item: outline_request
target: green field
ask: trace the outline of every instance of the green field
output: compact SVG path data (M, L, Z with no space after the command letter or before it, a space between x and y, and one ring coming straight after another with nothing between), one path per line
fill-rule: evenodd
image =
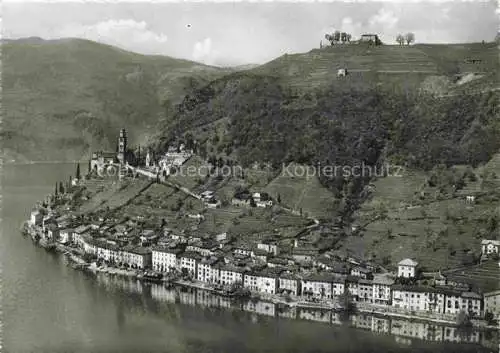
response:
M291 176L287 173L281 173L266 186L263 190L276 199L279 193L283 205L299 212L302 208L303 215L307 215L318 218L331 215L333 211L334 197L332 193L322 186L316 176L306 175L302 175L302 170L306 170L306 166L294 164L287 169L297 176Z

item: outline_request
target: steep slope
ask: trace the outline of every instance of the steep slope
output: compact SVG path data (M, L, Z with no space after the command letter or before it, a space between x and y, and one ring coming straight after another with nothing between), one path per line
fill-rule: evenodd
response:
M56 160L75 159L87 154L91 147L113 147L118 127L127 127L131 132L132 143L138 143L149 133L160 119L164 118L166 105L180 101L187 92L225 74L229 71L182 60L159 56L146 56L121 50L114 47L80 39L43 40L38 38L2 41L3 128L2 135L5 159Z

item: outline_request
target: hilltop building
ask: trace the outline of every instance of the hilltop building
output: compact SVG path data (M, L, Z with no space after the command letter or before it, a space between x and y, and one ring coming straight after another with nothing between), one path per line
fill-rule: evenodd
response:
M359 43L367 43L377 45L381 45L382 43L380 39L377 34L364 34L360 36Z
M483 239L481 243L482 250L482 254L487 256L496 254L500 254L500 241L498 240L491 240Z
M398 277L410 278L414 278L416 277L418 262L415 261L411 259L404 259L398 263Z

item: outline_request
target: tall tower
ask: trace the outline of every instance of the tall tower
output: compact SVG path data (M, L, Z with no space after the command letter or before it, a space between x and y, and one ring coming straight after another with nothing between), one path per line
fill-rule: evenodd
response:
M118 153L117 157L119 161L120 165L119 170L119 178L120 180L124 178L126 174L127 170L126 171L127 167L125 166L126 162L127 141L127 137L126 130L121 128L120 133L118 140Z
M121 129L118 141L118 157L117 155L120 164L124 165L126 161L127 141L127 134L125 129Z

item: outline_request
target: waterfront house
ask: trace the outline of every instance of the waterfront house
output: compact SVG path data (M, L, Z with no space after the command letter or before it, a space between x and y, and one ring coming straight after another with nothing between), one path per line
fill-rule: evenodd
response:
M95 242L96 248L96 254L98 259L101 259L110 262L116 262L120 257L120 250L118 246L114 244L110 243L106 241L97 241Z
M87 233L90 228L88 225L81 225L74 229L73 238L73 243L78 246L81 247L83 247L83 238L82 236Z
M83 234L81 237L81 241L82 247L85 253L88 254L95 255L97 251L95 241L91 236L87 234Z
M492 240L482 239L481 244L482 254L487 256L495 254L500 254L500 240Z
M280 274L284 270L277 268L265 268L256 273L257 281L257 290L262 293L272 294L276 294L278 290L278 278Z
M300 290L300 282L299 277L295 274L289 271L285 271L279 275L278 283L279 291L283 293L287 293L294 296L299 296L301 291Z
M183 251L182 249L178 248L171 248L160 246L152 248L152 266L153 270L160 272L171 272L179 267L180 255Z
M359 281L363 279L360 278L355 276L347 276L346 279L345 283L345 287L346 289L348 294L356 300L358 299L359 285Z
M339 276L334 274L334 276L332 286L332 292L333 296L339 296L344 294L346 290L346 276Z
M30 224L35 226L39 226L42 225L43 219L43 215L41 211L37 209L38 210L33 210L31 213L30 220Z
M196 278L197 262L201 260L203 257L199 254L195 252L191 251L187 251L180 255L179 267L181 271L186 273L193 278Z
M58 241L59 239L59 230L58 226L54 223L50 224L49 224L47 228L47 239L53 241Z
M71 228L60 229L60 237L59 239L60 243L64 244L68 244L72 242L73 240L73 236L74 230Z
M244 274L246 271L246 269L242 267L224 264L219 265L220 273L219 283L223 285L231 285L237 283L243 284Z
M201 260L197 263L196 279L199 281L208 283L213 284L218 283L220 279L220 269L217 265L221 262L218 258L212 257L208 257L210 258L205 258Z
M258 276L256 271L250 271L244 274L243 284L245 288L247 288L252 291L256 292L258 291L257 278Z
M398 263L398 277L411 278L415 278L417 274L417 270L418 262L415 261L411 259L408 258L403 260Z
M476 293L468 291L461 291L450 288L442 287L436 287L436 289L445 295L444 313L448 314L457 315L462 311L472 316L480 316L481 314L482 296Z
M493 290L495 291L491 291L484 293L484 312L487 313L487 312L492 313L495 319L500 321L500 290Z
M437 313L443 313L445 298L445 294L432 287L416 286L412 286L394 285L392 288L392 306L410 311L432 312Z
M127 245L121 250L119 257L119 261L133 268L142 269L150 268L152 264L152 253L151 249L146 248L138 246L131 245Z
M363 279L359 279L358 284L358 292L357 301L370 303L373 302L374 283L370 280ZM390 302L390 297L389 300Z
M372 295L372 303L377 304L390 305L392 297L391 294L391 288L394 283L394 279L385 274L374 274L372 281L372 286L373 290Z
M335 279L333 275L328 273L313 273L303 277L301 280L301 292L303 296L312 297L322 299L332 299L333 297L332 285Z

